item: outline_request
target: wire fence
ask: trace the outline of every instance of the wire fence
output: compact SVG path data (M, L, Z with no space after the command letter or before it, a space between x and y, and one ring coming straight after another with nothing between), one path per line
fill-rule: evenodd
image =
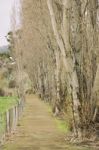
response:
M24 100L19 100L17 104L18 105L16 105L11 108L6 112L0 114L0 145L2 145L5 141L7 136L11 135L10 134L15 132L16 128L16 127L21 116L23 111L24 105Z

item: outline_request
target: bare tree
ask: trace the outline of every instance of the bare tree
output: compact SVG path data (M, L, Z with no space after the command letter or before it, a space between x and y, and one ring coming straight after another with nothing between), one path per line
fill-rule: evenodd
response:
M72 112L72 118L67 118L72 120L73 124L74 137L83 138L89 136L89 130L92 135L93 122L96 125L97 115L99 112L98 100L99 90L98 86L99 62L98 58L99 48L99 34L98 36L99 30L99 5L97 0L82 0L70 0L47 0L29 1L23 0L22 5L22 21L23 25L22 29L18 34L16 50L16 56L18 56L18 61L21 65L21 61L30 78L32 83L33 91L41 96L42 99L44 99L52 104L53 110L56 115L63 111L66 113L69 106L71 115ZM23 68L19 65L20 70ZM17 48L20 52L18 54ZM67 108L67 102L69 105Z

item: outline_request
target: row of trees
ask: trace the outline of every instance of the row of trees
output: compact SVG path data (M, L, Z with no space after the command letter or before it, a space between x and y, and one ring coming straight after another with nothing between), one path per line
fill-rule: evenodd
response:
M28 74L31 80L33 91L34 93L38 93L42 99L51 103L55 115L58 115L58 113L63 112L67 114L69 122L71 121L71 125L74 132L74 137L83 138L89 136L89 131L92 131L93 123L96 124L97 117L99 105L99 67L99 29L99 4L98 0L70 0L40 0L36 1L28 0L30 1L24 0L22 2L22 11L21 15L22 25L22 29L18 31L14 31L15 35L18 35L18 39L14 38L14 42L16 46L15 50L17 55L15 55L18 61L19 65L21 64L21 70L24 69Z

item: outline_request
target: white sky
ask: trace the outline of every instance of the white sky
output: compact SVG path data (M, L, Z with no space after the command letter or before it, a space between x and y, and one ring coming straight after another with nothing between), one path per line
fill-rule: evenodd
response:
M7 43L6 38L5 37L10 30L11 29L10 24L10 20L12 19L10 19L12 7L14 0L0 0L0 46L6 45Z

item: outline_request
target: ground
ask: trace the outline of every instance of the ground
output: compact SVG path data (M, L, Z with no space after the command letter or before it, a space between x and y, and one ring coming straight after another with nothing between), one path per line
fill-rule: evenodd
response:
M65 136L66 136L65 133L60 131L56 124L56 122L53 115L48 111L48 106L37 97L38 96L31 95L26 98L26 102L24 111L20 121L18 124L16 132L5 144L0 150L89 150L88 148L74 145L70 145L66 143Z

